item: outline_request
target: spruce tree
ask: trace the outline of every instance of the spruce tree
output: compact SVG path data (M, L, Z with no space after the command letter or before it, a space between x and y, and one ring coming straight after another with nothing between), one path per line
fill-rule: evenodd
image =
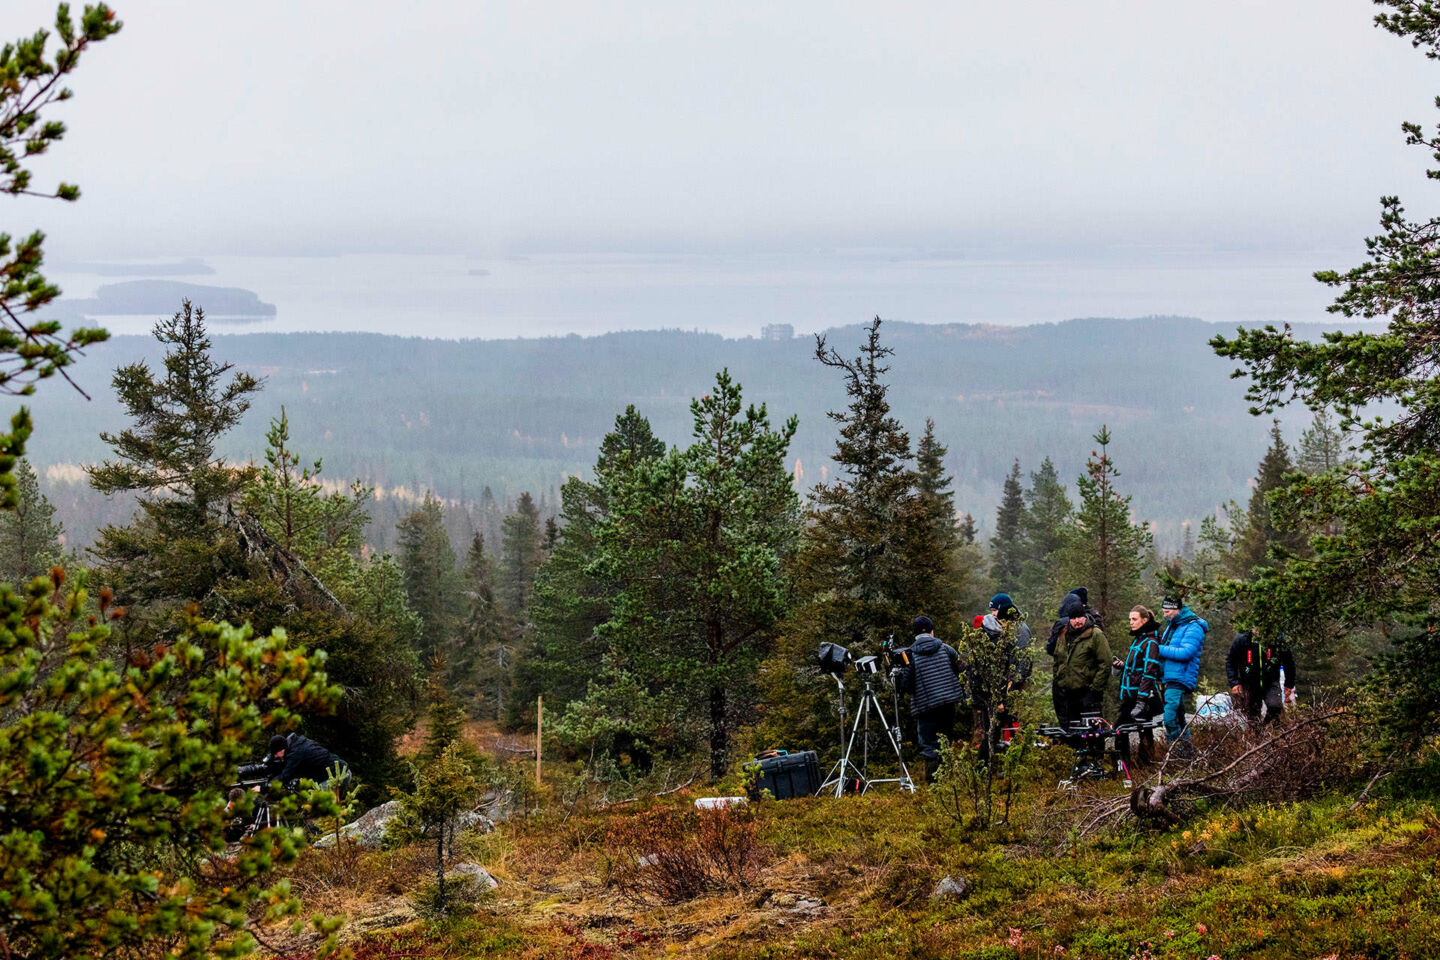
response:
M1295 470L1290 453L1277 423L1272 423L1271 444L1259 465L1243 526L1239 529L1232 558L1240 576L1247 576L1261 565L1273 565L1283 557L1305 549L1305 535L1276 522L1269 500L1270 495L1285 485L1287 476Z
M423 663L430 665L453 647L462 613L461 586L456 569L456 557L445 528L444 509L438 498L428 491L420 507L410 513L397 524L399 557L409 604L423 623L423 634L418 652Z
M530 603L534 588L534 581L544 557L539 512L530 494L524 491L516 503L515 510L503 521L498 593L509 617L517 624L528 623Z
M1312 424L1302 435L1296 467L1305 473L1312 475L1325 474L1339 468L1345 459L1344 436L1329 411L1323 409L1315 414Z
M13 509L0 511L0 578L12 585L27 583L35 578L46 574L61 561L63 526L54 519L55 508L40 490L37 476L28 460L20 459L15 468L17 502Z
M840 427L835 454L836 479L813 488L799 570L804 593L823 598L824 609L805 611L806 622L819 626L831 638L858 644L875 644L897 630L904 631L914 613L914 599L907 595L906 519L923 515L911 508L916 496L909 437L891 411L886 376L892 349L880 343L881 320L877 317L870 325L858 356L846 358L830 347L824 336L817 336L816 360L842 375L850 402L846 409L827 414ZM955 611L933 611L938 624L957 619Z
M447 658L451 664L451 682L455 687L477 693L484 715L496 718L504 716L508 692L512 682L511 671L513 656L508 627L494 593L494 565L485 548L483 534L476 531L468 551L462 580L467 607L466 616L460 635L460 649L455 656Z
M977 532L975 519L971 513L967 512L963 516L960 523L960 534L962 542L968 545L976 544Z
M137 493L140 511L130 524L103 528L92 551L98 561L98 576L130 611L121 633L126 645L149 645L173 637L183 624L180 612L192 602L200 602L203 613L217 618L234 614L216 588L228 575L243 574L249 562L234 530L222 523L222 513L232 507L257 472L254 468L232 466L214 453L218 440L244 416L261 382L212 356L202 310L187 301L173 317L155 324L154 335L164 347L163 373L158 374L142 361L118 368L111 382L133 424L120 432L99 435L112 447L114 457L88 469L91 485L104 494Z
M1020 464L1017 458L1004 483L1001 501L997 509L995 534L991 537L991 574L999 590L1015 590L1019 584L1027 549L1023 526L1025 507Z
M115 457L87 470L92 487L105 494L136 492L143 508L157 523L162 536L194 536L212 522L218 510L236 497L254 475L254 469L232 466L215 454L218 439L241 421L262 383L246 371L232 373L235 365L214 359L202 309L186 299L174 317L157 322L152 333L165 348L163 375L157 376L143 360L117 369L111 384L134 425L117 433L103 432L100 438L112 447Z
M963 607L981 602L979 585L975 583L974 571L979 565L979 552L964 543L957 523L950 476L943 466L947 450L935 437L933 420L927 418L924 433L916 448L915 495L910 511L917 515L902 517L900 525L906 536L901 545L908 574L906 593L916 612L924 612L948 624Z
M1087 585L1092 606L1098 610L1105 625L1118 629L1128 606L1139 601L1145 594L1142 577L1153 538L1146 523L1135 524L1131 520L1131 498L1118 492L1115 482L1121 474L1107 453L1111 437L1106 426L1093 438L1098 446L1087 461L1086 472L1077 479L1080 502L1062 552L1060 568L1065 583Z
M527 704L540 691L557 710L586 694L590 681L607 652L595 629L607 620L620 585L606 578L593 564L597 552L596 529L608 518L614 491L631 480L637 470L666 455L665 443L655 437L650 422L631 405L615 419L613 429L602 438L591 482L571 476L562 487L558 537L536 578L530 610L533 630L522 664L517 668L517 692Z
M1025 508L1020 524L1025 553L1022 563L1016 599L1022 610L1037 620L1048 618L1053 601L1070 588L1059 584L1059 565L1069 529L1073 521L1074 507L1051 459L1046 457L1037 471L1030 474L1030 486L1025 492Z

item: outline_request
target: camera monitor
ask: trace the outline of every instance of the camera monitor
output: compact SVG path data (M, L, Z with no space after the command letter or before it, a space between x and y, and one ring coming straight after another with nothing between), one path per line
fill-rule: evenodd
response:
M825 642L820 645L817 657L818 666L822 673L838 676L842 674L850 658L848 649L838 644L830 642Z

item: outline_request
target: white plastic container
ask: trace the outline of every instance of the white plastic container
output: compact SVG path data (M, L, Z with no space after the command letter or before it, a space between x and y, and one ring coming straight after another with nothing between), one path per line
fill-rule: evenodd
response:
M720 797L698 798L694 801L697 810L709 810L722 809L748 803L747 798L742 796L734 796L730 797Z

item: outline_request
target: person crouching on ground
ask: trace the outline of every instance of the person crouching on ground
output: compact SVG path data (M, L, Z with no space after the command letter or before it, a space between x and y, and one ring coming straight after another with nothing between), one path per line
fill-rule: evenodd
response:
M1202 648L1210 625L1195 614L1176 597L1166 597L1162 604L1162 612L1168 623L1160 639L1159 652L1164 672L1164 724L1166 732L1167 749L1180 758L1188 759L1194 755L1187 719L1187 700L1196 689Z
M1116 724L1120 726L1151 720L1163 711L1163 664L1159 655L1159 640L1161 630L1150 609L1137 604L1129 614L1131 642L1123 663L1114 661L1121 668L1120 703ZM1139 731L1139 763L1146 764L1153 762L1153 733L1149 728ZM1131 761L1130 734L1117 734L1117 745L1122 759L1128 767Z
M910 648L910 662L896 671L895 679L898 689L910 695L910 711L916 723L916 730L928 780L933 780L940 764L940 736L945 736L950 742L954 741L957 704L964 698L960 677L960 660L956 649L933 636L933 623L929 617L922 615L913 619L912 628L915 638Z

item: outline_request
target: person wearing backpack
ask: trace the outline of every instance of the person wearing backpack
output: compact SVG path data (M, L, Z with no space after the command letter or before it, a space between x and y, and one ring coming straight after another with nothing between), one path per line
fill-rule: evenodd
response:
M1183 759L1193 756L1187 717L1187 700L1196 690L1201 654L1209 624L1194 613L1177 597L1166 597L1162 603L1162 614L1168 622L1160 639L1158 650L1163 667L1164 687L1164 722L1168 749Z
M1226 671L1234 706L1243 710L1252 728L1260 725L1262 705L1265 710L1264 723L1269 723L1279 719L1283 712L1285 701L1294 699L1297 675L1293 653L1282 636L1277 642L1266 638L1257 626L1237 633L1227 656Z

